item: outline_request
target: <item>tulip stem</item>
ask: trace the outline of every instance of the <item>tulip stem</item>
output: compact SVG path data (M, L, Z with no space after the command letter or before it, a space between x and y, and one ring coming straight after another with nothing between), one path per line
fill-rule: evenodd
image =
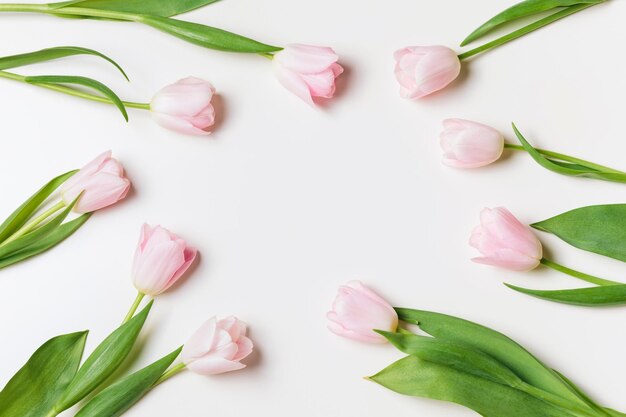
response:
M160 384L166 380L179 373L186 369L186 365L184 363L180 363L176 365L175 365L168 370L164 373L161 376L153 385L153 387L154 387Z
M602 286L619 285L624 283L613 281L607 280L587 274L571 269L552 261L542 257L540 263L548 267L563 273L582 280L595 285Z
M17 74L0 70L0 78L4 78L25 83L47 89L88 100L113 105L114 103L108 98L92 94L59 84L37 83L31 83L27 81L27 77ZM145 103L122 101L125 107L147 110L150 110L150 103Z
M28 223L19 229L0 244L0 248L1 247L9 243L14 241L32 231L43 222L55 213L65 207L65 202L62 200L56 204L45 211Z
M626 175L626 172L621 171L617 170L601 165L597 164L581 159L573 157L563 154L542 149L536 149L538 152L547 157L585 166L586 167L600 171L609 173L622 174ZM513 144L505 143L504 146L507 149L515 150L520 151L526 151L523 146Z
M145 295L144 293L138 292L136 297L122 323L123 324L127 322L133 317L141 302Z
M528 25L483 45L458 55L458 59L462 60L497 47L512 41L541 28L568 16L600 3L589 3L570 6L558 12L552 14L546 17Z

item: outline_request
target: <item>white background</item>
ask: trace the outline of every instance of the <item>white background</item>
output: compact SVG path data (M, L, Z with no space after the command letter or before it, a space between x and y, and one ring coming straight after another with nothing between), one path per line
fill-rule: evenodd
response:
M314 2L226 0L186 15L186 19L222 27L274 44L297 42L333 46L347 70L340 79L336 99L313 109L282 88L273 77L270 62L260 57L215 52L189 44L138 24L67 20L35 15L1 14L2 56L63 44L95 48L118 60L132 77L129 85L111 66L92 57L75 57L18 70L26 74L59 73L89 75L105 82L127 100L147 101L161 87L190 74L212 81L219 92L219 124L210 138L186 137L159 128L143 111L131 110L128 125L114 108L0 79L1 144L0 163L0 217L4 217L51 177L84 164L108 148L122 161L135 188L124 202L98 213L70 239L44 255L0 271L0 385L4 385L42 342L58 334L90 328L88 351L119 324L135 295L128 272L142 222L168 226L199 248L202 257L184 281L158 299L128 370L138 369L176 348L209 316L235 314L249 323L257 349L245 371L208 378L186 372L161 385L125 415L130 416L199 416L298 415L303 417L410 416L471 416L475 413L454 405L401 396L362 379L402 356L390 346L360 345L327 332L324 317L339 284L358 277L397 305L434 310L468 318L507 333L586 389L599 403L626 410L623 387L626 308L584 309L540 301L509 291L502 281L538 288L561 288L584 285L543 268L522 275L475 264L467 240L482 207L506 206L525 222L534 222L583 205L624 202L626 190L622 185L560 176L543 170L522 154L509 155L493 166L469 172L441 166L438 138L442 118L459 117L485 122L501 130L511 142L510 121L515 121L533 144L619 168L626 168L624 125L626 2L614 0L590 9L467 63L459 80L443 92L415 103L399 98L393 74L393 50L408 45L457 45L470 31L510 3L495 0L471 2L457 0L376 2L320 0ZM543 233L547 253L558 262L612 279L623 278L626 265L577 250Z

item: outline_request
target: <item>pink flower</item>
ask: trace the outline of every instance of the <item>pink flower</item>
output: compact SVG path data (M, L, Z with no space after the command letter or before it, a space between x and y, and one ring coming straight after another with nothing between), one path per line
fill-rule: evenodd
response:
M153 117L158 124L168 129L181 133L193 135L210 135L209 128L215 123L215 112L211 102L215 89L209 82L195 77L187 77L161 89L152 99L150 106Z
M340 287L331 311L327 313L328 327L335 334L363 342L374 343L385 343L387 339L372 330L382 330L394 333L398 325L398 316L392 306L385 300L369 288L364 285L359 281L352 281Z
M61 194L63 200L66 204L70 204L82 191L82 195L73 209L75 212L82 213L92 212L108 206L114 204L126 196L130 188L131 183L124 175L124 170L121 164L115 159L111 157L111 150L103 153L85 166L72 176L62 185Z
M517 271L526 271L531 270L538 266L542 257L542 245L529 227L522 224L505 208L500 207L493 209L484 208L480 215L481 224L473 230L470 240L470 245L478 250L483 256L472 259L474 262L497 266Z
M161 226L151 227L145 223L142 227L139 242L134 257L132 272L135 286L140 293L155 296L165 291L180 278L193 262L197 254L197 250L189 245L182 239Z
M498 131L488 126L479 123L461 119L448 119L443 121L444 129L440 136L440 145L444 152L443 163L449 166L459 168L475 168L490 164L500 158L504 148L504 138Z
M460 72L461 64L456 52L449 48L442 46L414 46L404 48L395 52L394 57L396 61L395 74L400 86L400 94L403 98L412 99L418 99L442 89L456 79Z
M193 372L205 375L213 375L241 369L246 367L240 361L249 355L253 350L253 343L246 335L246 324L235 317L231 316L222 320L218 320L214 317L205 322L192 336L184 346L182 352L182 362Z
M283 50L276 53L273 58L275 73L280 83L290 91L308 103L313 104L313 97L331 98L335 91L335 79L343 72L343 68L337 63L338 57L332 48L297 44L287 45Z

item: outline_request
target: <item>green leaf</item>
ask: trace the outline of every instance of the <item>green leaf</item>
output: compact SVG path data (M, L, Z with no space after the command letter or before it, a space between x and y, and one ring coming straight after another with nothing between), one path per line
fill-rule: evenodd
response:
M0 393L0 417L42 417L48 415L57 399L70 382L79 366L87 335L85 331L55 337L49 340L36 350L27 362L10 380Z
M557 302L582 306L605 306L626 304L626 285L614 285L562 290L537 290L524 288L508 284L504 284L508 287L516 291L542 299Z
M249 53L265 53L280 51L282 48L261 43L246 37L216 28L200 24L162 17L145 15L138 20L143 23L192 43L208 48L217 50L234 52Z
M401 308L396 308L400 319L410 323L416 324L425 332L437 338L465 345L481 351L497 360L516 374L525 382L542 390L580 404L589 405L577 393L563 383L561 379L553 370L546 366L520 345L505 335L475 323L447 315L425 311Z
M580 249L606 256L626 262L626 204L611 204L609 205L598 205L579 208L531 225L536 229L554 234L571 245Z
M446 401L456 403L471 409L485 417L573 417L574 415L516 389L503 385L439 364L426 361L414 356L409 356L396 362L370 378L377 383L400 394Z
M69 1L48 4L51 9L60 9L64 7L76 7L92 9L115 11L134 14L142 14L166 17L175 16L213 3L219 0L120 0L73 0Z
M570 380L560 373L555 370L554 371L563 381L565 383L582 398L595 410L603 414L610 416L626 416L626 414L621 413L614 410L608 409L602 407L596 403L591 399L578 387Z
M622 183L626 183L626 174L615 172L606 172L590 167L581 164L562 161L555 159L550 159L541 154L538 150L531 146L514 124L513 125L514 131L523 148L539 165L551 171L564 175L590 178Z
M505 10L492 18L473 31L461 44L462 47L484 36L500 26L516 20L534 15L561 7L567 7L580 4L596 4L601 3L606 0L525 0Z
M108 387L96 396L90 401L77 413L75 417L116 417L122 414L139 400L144 395L151 389L153 385L174 361L182 349L182 347L148 366L122 379Z
M91 49L72 46L64 46L62 47L57 47L44 49L34 52L4 57L0 57L0 70L8 69L32 64L61 58L76 55L93 55L104 59L112 64L121 72L124 77L128 80L127 76L123 69L114 60L99 52Z
M71 84L78 85L90 88L100 92L103 96L107 98L119 109L126 121L128 121L128 116L124 104L121 100L110 88L96 80L85 77L77 76L47 75L41 76L29 76L25 78L26 82L38 85L52 85Z
M73 170L54 178L41 188L11 214L0 226L0 242L2 242L25 224L28 220L41 205L57 188L78 171L79 170Z
M27 247L4 258L0 259L0 269L1 269L21 261L39 254L55 246L71 235L87 221L90 217L92 213L88 213L82 215L71 221L63 224L47 235Z
M88 395L111 375L122 363L126 358L134 345L153 304L152 299L144 309L130 320L119 327L104 340L94 351L80 368L72 381L54 407L55 411L59 413L69 408Z

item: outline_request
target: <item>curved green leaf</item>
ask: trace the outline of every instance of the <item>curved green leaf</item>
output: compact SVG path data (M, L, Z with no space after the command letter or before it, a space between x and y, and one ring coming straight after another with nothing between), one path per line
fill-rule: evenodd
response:
M47 416L57 399L70 382L79 366L88 332L84 331L55 337L49 340L36 350L27 362L11 379L0 393L0 417L40 417Z
M461 44L462 47L488 34L498 27L505 24L516 20L534 15L561 7L567 7L580 4L595 4L604 2L606 0L525 0L507 9L493 17L471 33Z
M54 407L55 411L59 413L74 405L94 390L119 367L129 354L143 326L152 306L154 300L151 300L144 309L130 320L119 327L112 333L97 347L80 368L72 381Z
M530 225L539 230L552 233L571 245L580 249L606 256L626 262L626 204L611 204L584 207L569 211L546 220Z
M44 252L55 246L64 240L72 234L86 222L90 217L92 213L88 213L82 215L71 221L63 224L42 238L36 241L27 247L4 258L0 259L0 269L4 268Z
M219 0L116 0L74 0L48 4L51 9L60 9L64 7L76 7L92 9L116 11L127 13L152 15L164 17L169 17L188 12L203 7Z
M537 290L524 288L505 283L506 286L516 291L542 299L557 302L582 306L605 306L626 304L626 285L614 285L562 290Z
M0 242L3 242L7 238L14 233L28 221L41 205L55 190L69 178L79 170L73 170L58 176L53 179L41 188L19 207L0 225Z
M153 385L174 361L182 349L182 347L148 366L122 379L108 387L96 396L90 401L77 413L75 417L117 417L122 414L134 404L151 389Z
M261 43L252 39L220 29L200 24L162 17L145 15L140 17L139 22L146 24L159 30L180 38L184 40L207 48L224 51L247 53L266 53L280 51L282 48Z
M0 57L0 70L8 69L56 59L76 55L91 55L99 57L111 63L121 72L124 77L128 80L127 76L123 69L114 60L103 54L94 50L80 47L70 46L61 46L63 47L58 47L43 49L38 51L22 54L4 57Z
M401 394L451 402L456 403L471 409L485 417L571 417L575 415L516 389L487 380L449 367L423 360L414 356L409 356L396 362L370 378L377 383L389 389Z
M124 104L118 96L109 88L100 82L86 77L76 76L48 75L44 75L42 76L29 76L25 78L25 81L33 84L46 85L72 84L84 86L95 90L101 93L105 97L107 98L119 109L126 121L128 121L128 116Z

